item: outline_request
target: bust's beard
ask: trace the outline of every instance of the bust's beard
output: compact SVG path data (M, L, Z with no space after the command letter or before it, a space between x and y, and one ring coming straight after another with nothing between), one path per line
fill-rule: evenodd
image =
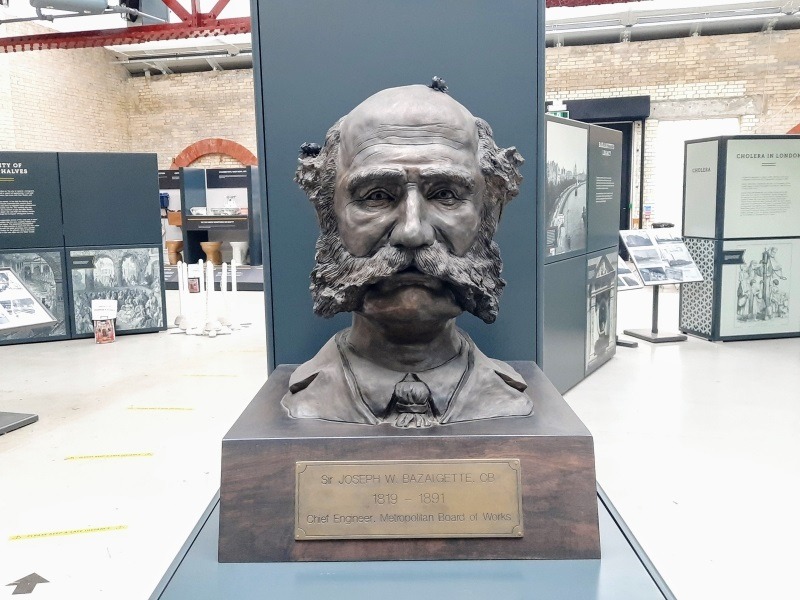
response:
M360 311L367 288L384 279L411 267L440 280L452 291L459 306L487 323L493 323L498 313L499 301L505 282L500 276L502 265L497 244L492 241L486 227L482 227L472 247L463 257L455 256L440 242L415 250L400 249L387 244L370 257L355 257L345 248L337 231L323 232L317 241L315 266L311 274L311 290L316 314L328 318L340 312Z

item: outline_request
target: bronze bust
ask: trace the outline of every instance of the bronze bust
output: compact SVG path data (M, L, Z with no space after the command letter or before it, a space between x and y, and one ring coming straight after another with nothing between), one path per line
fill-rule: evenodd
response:
M423 427L462 421L532 414L533 406L522 377L507 364L486 357L454 322L465 309L490 324L495 320L503 287L499 249L492 239L505 204L519 192L521 157L514 147L501 150L493 140L491 128L438 87L417 85L383 90L366 99L329 129L323 148L305 144L295 178L315 206L321 230L316 247L316 263L310 278L315 313L328 317L340 312L353 312L352 326L334 335L314 358L296 369L282 403L291 417L368 424L389 423L398 427Z

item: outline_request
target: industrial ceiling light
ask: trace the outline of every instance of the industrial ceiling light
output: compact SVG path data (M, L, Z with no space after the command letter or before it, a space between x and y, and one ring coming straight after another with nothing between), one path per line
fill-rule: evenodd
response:
M49 9L72 12L87 15L95 15L104 13L108 7L107 0L29 0L32 7L39 9Z

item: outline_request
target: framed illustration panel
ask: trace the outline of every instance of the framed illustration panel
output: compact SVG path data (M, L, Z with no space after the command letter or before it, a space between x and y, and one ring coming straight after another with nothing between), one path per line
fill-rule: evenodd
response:
M118 301L116 325L117 333L143 333L166 329L166 320L163 271L163 258L161 248L156 246L137 247L69 248L67 257L72 311L71 318L75 337L90 337L95 335L91 315L91 301L98 299L113 299Z
M546 121L546 170L545 193L545 260L551 260L555 257L563 258L585 251L587 244L587 184L589 131L587 125L549 117Z
M718 301L720 318L719 325L719 334L722 338L777 335L782 334L788 335L800 333L800 238L788 239L733 240L723 242L723 258L721 284Z
M26 342L65 339L70 336L66 316L66 287L64 279L64 257L61 249L0 250L0 345Z
M617 274L617 249L614 247L613 251L587 258L587 288L585 373L589 374L611 358L616 350Z

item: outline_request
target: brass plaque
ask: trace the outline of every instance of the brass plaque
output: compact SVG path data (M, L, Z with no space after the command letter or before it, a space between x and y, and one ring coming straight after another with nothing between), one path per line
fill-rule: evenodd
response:
M296 462L295 523L295 540L398 538L523 537L520 463L518 459L454 459L450 460L343 461L300 461Z

